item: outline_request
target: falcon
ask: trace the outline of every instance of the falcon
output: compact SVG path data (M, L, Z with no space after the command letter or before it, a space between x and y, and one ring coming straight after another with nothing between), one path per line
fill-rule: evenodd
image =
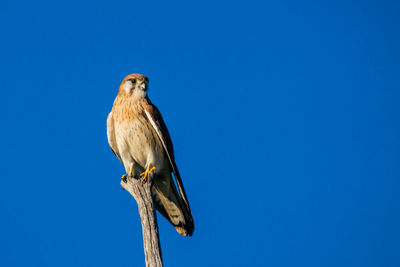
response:
M190 208L179 171L176 165L172 142L170 135L159 110L150 100L147 93L149 80L146 76L139 74L131 74L124 78L119 87L118 93L107 119L107 135L109 144L113 152L123 164L127 174L122 176L124 180L127 175L141 179L146 183L151 176L153 181L152 195L156 208L175 228L178 233L184 236L191 236L194 229L194 224ZM173 179L172 173L174 174L176 185Z

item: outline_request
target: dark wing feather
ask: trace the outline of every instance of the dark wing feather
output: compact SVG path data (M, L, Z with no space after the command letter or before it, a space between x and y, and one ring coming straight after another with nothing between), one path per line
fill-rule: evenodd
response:
M155 105L153 105L148 99L148 104L145 105L144 108L146 115L160 139L162 143L170 162L180 193L189 211L190 209L186 194L183 185L179 171L175 162L173 147L171 138L167 128L163 120L162 116L160 112Z

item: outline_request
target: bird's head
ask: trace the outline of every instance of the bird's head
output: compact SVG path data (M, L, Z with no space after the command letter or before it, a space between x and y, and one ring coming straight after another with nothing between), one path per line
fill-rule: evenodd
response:
M119 88L119 92L124 94L137 96L138 97L145 97L147 94L148 85L149 81L147 77L141 74L131 74L127 76L126 76L122 82L121 83Z

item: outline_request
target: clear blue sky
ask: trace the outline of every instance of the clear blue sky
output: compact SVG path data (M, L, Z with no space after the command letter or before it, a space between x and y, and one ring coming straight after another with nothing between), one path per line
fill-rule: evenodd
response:
M129 73L144 73L150 78L150 98L160 109L172 135L176 156L193 212L196 228L193 238L180 237L165 219L158 217L165 266L400 266L400 120L400 4L396 1L95 1L6 1L2 2L0 12L1 153L0 158L0 266L144 266L141 229L135 200L119 185L123 169L108 147L106 135L106 117L111 108L120 81Z

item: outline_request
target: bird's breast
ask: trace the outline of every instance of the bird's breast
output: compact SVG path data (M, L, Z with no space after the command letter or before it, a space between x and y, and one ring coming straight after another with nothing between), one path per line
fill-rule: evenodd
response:
M143 111L139 105L131 104L116 112L115 128L117 145L121 155L125 169L129 169L131 163L139 164L143 169L147 168L146 164L151 164L156 167L156 172L165 169L166 166L164 150L160 140L151 124L146 117Z

